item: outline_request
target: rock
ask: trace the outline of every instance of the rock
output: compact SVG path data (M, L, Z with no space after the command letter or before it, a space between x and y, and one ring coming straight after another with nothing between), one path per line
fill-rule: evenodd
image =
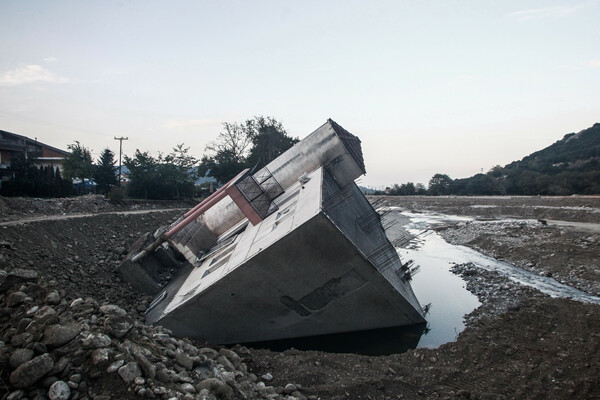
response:
M25 394L26 393L22 390L16 390L18 391L11 392L6 398L6 400L19 400L23 398Z
M123 316L127 314L125 310L118 306L116 305L111 304L107 305L104 305L100 307L100 311L104 314L111 315L118 315Z
M45 301L46 303L51 305L55 305L59 304L61 299L59 293L56 291L52 291L46 296Z
M118 360L113 363L107 368L107 372L110 373L116 372L118 370L123 366L124 362L124 360L120 359L122 360Z
M9 288L18 284L25 282L32 282L38 280L38 274L36 271L16 268L0 279L0 292L4 292Z
M291 383L288 383L284 388L283 392L286 394L291 394L296 391L298 390L297 386Z
M190 357L186 354L180 351L177 351L175 355L175 362L186 369L187 370L191 370L193 367L193 361L191 357Z
M219 354L216 350L209 348L202 348L197 351L201 354L204 355L209 358L215 360L218 358Z
M195 393L196 391L192 384L188 383L183 383L180 387L181 391L185 393Z
M71 389L69 385L65 382L60 380L53 383L50 387L48 391L48 396L50 400L68 400L71 395Z
M217 361L220 364L228 371L233 372L236 370L233 364L224 356L220 356Z
M33 350L27 349L16 349L11 355L9 361L9 366L11 369L15 369L26 362L31 360L33 358L34 354Z
M70 305L71 308L76 307L80 305L84 304L84 302L83 298L78 298L74 300L73 300Z
M93 365L102 365L108 362L109 359L110 349L106 348L101 348L93 351L91 355L91 360Z
M225 356L233 365L237 370L239 368L241 363L241 359L239 355L235 352L229 349L224 348L219 351L220 356Z
M34 318L34 319L39 321L38 322L42 324L51 320L56 317L56 311L50 306L43 306L35 313Z
M171 376L170 376L165 368L161 368L163 369L158 369L156 373L156 380L163 383L168 383L172 381Z
M134 381L136 377L142 376L142 372L139 366L136 362L130 362L123 366L118 369L118 373L121 377L126 383L130 383Z
M32 337L31 333L27 332L22 332L24 333L18 334L13 336L11 340L11 344L16 347L23 347L30 343L32 341Z
M33 315L38 311L40 307L36 305L27 310L25 314L28 316L32 316Z
M7 296L6 303L7 307L14 307L19 305L23 303L27 297L27 294L23 292L19 291L11 293Z
M218 379L214 378L209 378L200 382L196 387L196 391L199 392L206 389L212 394L221 399L233 399L233 389Z
M114 251L115 251L116 254L120 256L123 255L127 254L127 251L125 247L119 246L121 247L116 247Z
M147 378L154 379L156 375L156 366L149 361L141 352L135 350L134 354L133 354L136 360L139 364L144 373L144 374Z
M110 315L106 320L104 325L108 330L111 335L117 338L121 338L126 335L133 326L130 318L125 315L118 314L116 315Z
M70 363L70 358L64 356L60 358L59 358L52 369L49 373L49 375L57 375L63 372L65 369Z
M261 377L264 381L269 382L274 379L273 378L273 377L271 373L267 373L261 376Z
M78 323L71 322L73 323L67 323L63 325L58 324L49 326L45 328L44 334L44 338L42 343L51 348L59 347L64 345L68 343L76 337L81 332L81 328Z
M12 385L18 388L26 388L30 386L49 372L54 367L54 362L50 354L46 353L22 364L10 374L10 381Z
M111 344L111 340L109 336L99 333L92 333L84 340L83 345L83 349L95 349L103 347L107 347Z

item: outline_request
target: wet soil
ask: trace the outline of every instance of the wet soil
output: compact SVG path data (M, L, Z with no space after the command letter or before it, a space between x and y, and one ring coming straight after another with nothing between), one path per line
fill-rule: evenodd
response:
M452 342L435 349L419 349L387 356L370 356L291 350L280 352L256 349L244 353L243 358L249 369L259 377L269 372L274 378L268 385L283 386L293 382L307 398L341 399L447 398L494 399L600 398L600 306L563 299L555 299L511 281L497 273L481 270L469 265L459 265L453 269L467 281L467 288L477 295L482 305L466 317L467 328ZM439 231L447 240L475 248L485 253L542 274L549 274L570 285L598 294L600 248L595 230L544 224L536 219L600 223L600 198L452 198L388 197L370 199L416 212L422 211L474 216L478 221L442 227ZM133 292L117 277L116 268L132 243L141 235L175 219L181 211L167 211L138 215L105 214L75 219L42 221L0 227L0 269L32 268L70 297L89 297L119 305L128 310L144 308L149 299ZM13 219L25 217L24 208L13 212L4 200L0 205ZM44 211L48 215L60 214L65 211ZM512 216L519 220L498 222ZM35 211L25 213L29 216L40 214ZM81 208L78 212L96 212Z

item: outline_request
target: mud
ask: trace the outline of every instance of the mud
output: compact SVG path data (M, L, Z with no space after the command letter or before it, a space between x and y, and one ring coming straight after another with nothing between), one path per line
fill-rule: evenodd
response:
M388 356L367 356L293 350L279 352L257 349L238 351L251 373L258 377L266 376L273 388L282 388L291 383L301 390L293 398L354 399L442 398L498 399L600 398L600 306L547 296L531 288L520 285L494 272L480 270L470 265L457 265L453 270L467 281L467 288L477 295L482 305L466 317L467 328L452 342L435 349L419 349ZM587 292L598 294L600 245L597 232L588 223L600 223L600 199L596 197L542 198L453 198L387 197L374 199L415 212L433 212L473 216L474 221L441 227L439 231L446 240L471 247L520 267L548 275ZM176 218L181 212L168 211L139 215L105 214L83 218L46 221L0 227L0 269L26 268L35 270L67 299L81 297L119 305L131 313L144 309L149 299L132 292L117 276L116 267L128 248L140 235ZM12 219L35 215L37 211L24 213L23 209L8 212ZM585 223L583 227L552 224L549 220ZM0 202L4 216L8 202ZM51 216L65 211L44 211Z

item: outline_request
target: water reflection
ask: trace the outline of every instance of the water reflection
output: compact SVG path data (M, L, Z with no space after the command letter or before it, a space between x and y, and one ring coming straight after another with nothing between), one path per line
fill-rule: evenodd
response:
M406 327L395 327L356 332L352 332L288 339L248 343L244 345L253 348L266 348L275 351L283 351L292 348L300 350L313 350L336 353L351 353L367 355L385 355L401 353L416 348L423 334L427 329L427 324L419 324Z

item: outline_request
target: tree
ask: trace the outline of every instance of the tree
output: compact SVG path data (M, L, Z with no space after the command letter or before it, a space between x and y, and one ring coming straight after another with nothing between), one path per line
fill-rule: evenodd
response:
M130 158L129 156L125 155L123 163L130 171L130 181L128 185L128 192L131 197L153 198L154 187L159 184L158 165L158 161L147 152L141 152L137 148L134 156Z
M85 179L91 179L94 172L94 168L90 150L82 145L76 140L74 144L68 145L68 148L71 152L64 161L63 165L65 177L70 180L77 179L77 178L81 179L82 184L78 194L83 194L85 187Z
M252 143L252 147L247 158L247 165L252 166L258 164L260 167L265 166L299 141L299 139L288 136L282 124L273 118L260 116L246 122L246 126L248 130L247 134L251 137Z
M197 171L197 160L189 154L189 149L180 144L175 147L172 152L165 156L160 153L156 159L147 152L141 152L138 148L133 157L125 156L124 165L130 170L130 181L128 185L128 194L132 197L140 197L148 199L179 199L183 197L193 197L194 191L194 184L198 176Z
M182 143L174 147L171 153L164 157L164 162L161 166L161 172L165 181L173 187L175 191L175 198L179 199L182 197L193 197L194 193L194 184L198 177L198 160L189 154L189 147L185 148Z
M450 193L450 189L452 184L452 180L449 176L445 174L437 173L430 179L429 184L429 194L434 196L439 195L446 195Z
M257 165L261 167L267 164L277 157L296 143L299 139L288 136L282 124L273 118L260 116L247 120L243 123L223 123L223 130L214 142L210 143L206 148L211 154L203 156L198 170L201 175L208 173L222 183L229 181L245 168Z
M98 163L95 167L94 178L100 191L106 196L110 190L110 187L117 184L117 178L115 174L115 165L116 161L114 158L114 153L110 149L106 148L102 151Z

